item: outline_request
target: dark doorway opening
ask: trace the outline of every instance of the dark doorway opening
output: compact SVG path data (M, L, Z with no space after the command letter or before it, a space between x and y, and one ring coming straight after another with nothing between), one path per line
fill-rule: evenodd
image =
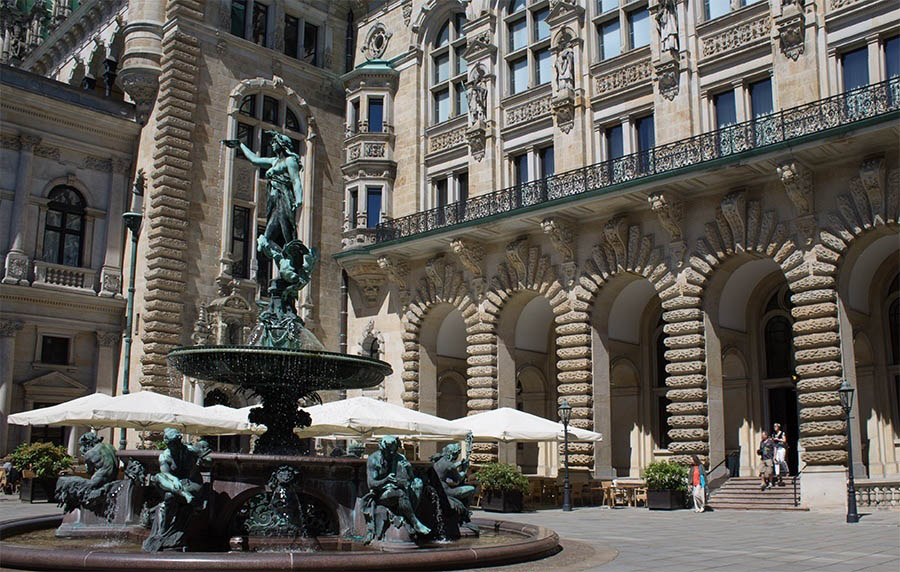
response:
M799 427L796 389L789 387L781 387L768 389L769 414L765 430L771 434L774 423L780 423L788 438L788 447L786 458L791 474L796 475L798 471L798 452L797 448Z

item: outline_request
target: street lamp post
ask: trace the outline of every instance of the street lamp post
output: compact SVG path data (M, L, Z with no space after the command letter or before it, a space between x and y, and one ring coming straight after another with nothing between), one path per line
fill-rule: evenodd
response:
M854 389L845 379L838 391L840 396L841 405L845 413L846 427L848 457L847 506L848 506L846 520L847 523L857 523L859 519L856 500L853 466L852 441L850 414L852 407Z
M566 399L563 399L559 406L559 416L564 426L564 459L565 469L564 492L562 511L572 511L569 472L568 430L568 425L570 421L572 408Z
M142 220L141 212L132 212L123 213L123 220L131 235L130 271L126 310L126 320L124 344L122 395L129 393L130 370L130 361L132 342L135 281L138 243ZM142 206L141 201L137 198L143 196L144 178L143 172L139 171L133 189L134 194L132 208L139 211ZM127 445L127 429L123 427L120 432L119 449L124 450Z

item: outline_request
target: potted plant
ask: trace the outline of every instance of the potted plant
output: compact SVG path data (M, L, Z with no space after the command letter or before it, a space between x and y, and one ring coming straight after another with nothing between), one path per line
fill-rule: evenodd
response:
M42 501L50 501L54 499L56 482L59 475L73 465L74 458L66 453L66 448L50 443L39 442L28 444L20 444L13 453L11 459L12 464L24 475L20 491L20 500L29 502Z
M651 510L670 510L683 508L685 496L687 489L688 469L684 466L673 462L659 461L648 465L643 473L647 489L647 507Z
M500 512L521 512L523 505L523 497L529 488L528 479L518 471L516 467L503 463L492 463L482 467L474 476L482 491L482 498L481 505L484 510Z

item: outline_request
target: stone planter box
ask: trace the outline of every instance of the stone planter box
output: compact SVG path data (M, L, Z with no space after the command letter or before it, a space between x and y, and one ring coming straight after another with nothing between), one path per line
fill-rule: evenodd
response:
M481 503L481 508L486 511L499 512L521 512L523 509L523 494L518 491L502 491L498 492L490 491L486 491L483 496Z
M674 510L684 508L684 492L673 490L647 490L647 507L651 510Z
M57 479L56 477L48 478L23 478L21 483L19 496L21 501L33 503L36 502L53 502L55 497L55 490Z

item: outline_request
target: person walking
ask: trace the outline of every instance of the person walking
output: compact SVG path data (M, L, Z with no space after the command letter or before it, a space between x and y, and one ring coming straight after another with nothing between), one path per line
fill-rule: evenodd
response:
M697 456L693 454L692 459L692 464L689 475L689 481L691 485L691 489L694 506L694 511L699 513L705 511L706 500L707 496L707 477L705 469Z
M780 423L775 423L772 438L774 442L774 459L773 459L775 479L777 480L779 486L784 486L783 476L789 471L785 460L787 447L787 440L785 432L782 429Z
M763 431L757 453L762 458L762 464L759 470L759 474L761 478L761 485L760 490L764 491L770 486L774 486L773 475L773 464L775 444L773 440L767 432Z

